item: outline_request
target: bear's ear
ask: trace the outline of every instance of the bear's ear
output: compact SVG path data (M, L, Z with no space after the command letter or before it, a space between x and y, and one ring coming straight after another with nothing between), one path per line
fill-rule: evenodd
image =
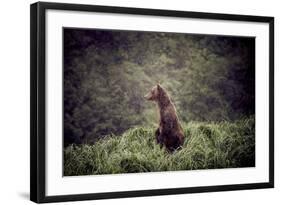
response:
M161 87L159 83L157 85L158 90L159 89L161 88Z
M162 93L162 89L163 90L159 83L158 82L157 87L158 93Z

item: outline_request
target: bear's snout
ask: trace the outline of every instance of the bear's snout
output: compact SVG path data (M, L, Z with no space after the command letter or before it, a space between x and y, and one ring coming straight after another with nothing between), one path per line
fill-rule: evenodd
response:
M150 93L147 94L143 97L147 100L151 100L152 96L152 94Z
M148 100L153 100L153 94L150 92L148 93L143 97Z

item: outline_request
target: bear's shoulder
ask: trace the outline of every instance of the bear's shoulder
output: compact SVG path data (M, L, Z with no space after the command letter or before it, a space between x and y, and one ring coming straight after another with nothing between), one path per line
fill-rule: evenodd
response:
M162 116L161 116L165 122L167 120L172 120L176 118L176 112L173 106L168 106L170 107L166 109L162 112Z

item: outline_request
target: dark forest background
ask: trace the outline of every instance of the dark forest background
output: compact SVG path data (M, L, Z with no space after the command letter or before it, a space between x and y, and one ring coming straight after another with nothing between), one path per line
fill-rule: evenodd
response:
M98 139L110 134L120 134L130 128L138 126L144 126L153 127L157 122L157 115L155 105L146 101L143 97L158 81L169 93L177 109L180 120L184 123L191 121L232 121L254 115L255 111L255 38L239 37L202 35L150 32L120 31L64 28L63 32L64 44L64 145L86 143L93 143Z

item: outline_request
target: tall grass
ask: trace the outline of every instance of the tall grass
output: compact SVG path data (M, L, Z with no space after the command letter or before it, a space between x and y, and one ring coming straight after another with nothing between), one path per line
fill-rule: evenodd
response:
M178 150L171 154L157 144L155 139L154 132L155 128L144 128L142 127L131 129L120 136L109 136L97 142L93 145L71 145L64 149L64 176L106 174L146 172L182 170L208 169L221 168L250 167L255 166L255 130L254 117L233 122L221 122L217 123L213 122L208 123L204 122L191 122L184 125L185 141L182 149Z

